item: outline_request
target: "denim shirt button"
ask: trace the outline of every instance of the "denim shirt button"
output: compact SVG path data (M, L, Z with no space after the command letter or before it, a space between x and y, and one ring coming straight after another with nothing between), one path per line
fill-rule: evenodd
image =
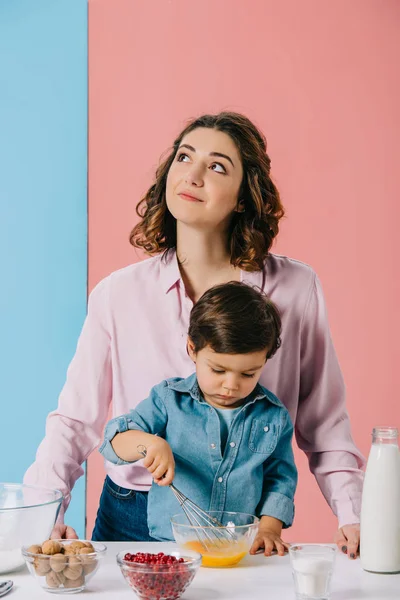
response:
M210 447L213 449L215 449L216 448L216 444L212 443L211 443Z
M264 432L268 432L269 430L269 426L266 426L263 428Z
M223 479L222 477L218 477L218 482L221 483L222 483Z
M233 449L236 445L236 443L232 441L231 443L230 441L230 445Z

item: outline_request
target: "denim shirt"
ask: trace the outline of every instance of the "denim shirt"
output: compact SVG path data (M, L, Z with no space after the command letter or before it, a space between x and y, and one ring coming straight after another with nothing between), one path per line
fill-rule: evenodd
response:
M106 426L103 442L99 450L107 460L117 465L128 464L117 456L110 443L116 434L132 429L161 436L170 444L175 460L174 485L203 509L209 511L235 511L274 517L282 521L286 528L292 524L294 513L294 497L297 481L297 472L294 461L292 447L293 426L288 412L278 398L267 389L258 384L234 418L228 434L225 451L221 452L220 420L216 410L203 399L195 373L186 379L172 378L164 381L152 389L149 397L128 414L112 419ZM170 518L182 510L170 487L161 487L153 482L148 499L148 524L150 535L159 540L173 540Z

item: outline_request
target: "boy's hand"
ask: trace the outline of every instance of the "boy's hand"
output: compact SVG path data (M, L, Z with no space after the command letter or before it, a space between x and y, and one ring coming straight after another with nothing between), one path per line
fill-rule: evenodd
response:
M166 486L171 484L173 480L175 471L175 462L171 448L167 442L163 439L155 436L153 441L147 447L147 454L143 461L143 464L152 475L155 482L156 483L161 486Z
M286 543L281 539L280 534L282 527L282 522L274 518L266 516L262 516L257 534L250 550L250 554L253 555L260 549L264 549L264 556L271 556L273 549L277 551L278 555L283 556L288 550L290 544Z

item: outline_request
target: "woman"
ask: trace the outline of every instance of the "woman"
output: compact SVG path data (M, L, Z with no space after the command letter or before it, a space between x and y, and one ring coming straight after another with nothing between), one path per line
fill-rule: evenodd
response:
M25 482L61 489L65 495L64 510L69 504L71 487L83 472L81 465L99 444L111 401L113 416L125 413L146 397L154 383L173 376L187 377L194 369L186 349L186 337L190 310L199 297L212 286L230 281L243 281L260 287L280 309L282 320L282 347L262 372L260 383L276 394L286 406L294 423L298 445L308 455L310 467L325 497L340 521L335 543L353 559L358 551L363 458L352 441L345 403L344 384L330 335L324 299L318 279L310 266L269 252L284 211L277 190L270 177L270 160L266 152L265 138L246 117L235 113L203 116L193 121L176 139L171 152L156 173L156 180L138 206L140 220L131 233L131 243L153 255L150 259L117 271L99 283L90 295L87 316L57 409L47 419L46 436L39 448L36 460L25 475ZM138 464L115 468L106 462L107 474L93 536L114 540L149 539L146 520L147 492L151 481L145 469ZM63 514L52 535L70 537L77 535L72 529L62 524Z

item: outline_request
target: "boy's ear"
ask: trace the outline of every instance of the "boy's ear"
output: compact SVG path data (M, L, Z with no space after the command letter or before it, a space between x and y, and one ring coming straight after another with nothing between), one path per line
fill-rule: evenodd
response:
M195 347L189 336L187 339L187 350L190 357L193 361L195 364L196 360L196 356Z

